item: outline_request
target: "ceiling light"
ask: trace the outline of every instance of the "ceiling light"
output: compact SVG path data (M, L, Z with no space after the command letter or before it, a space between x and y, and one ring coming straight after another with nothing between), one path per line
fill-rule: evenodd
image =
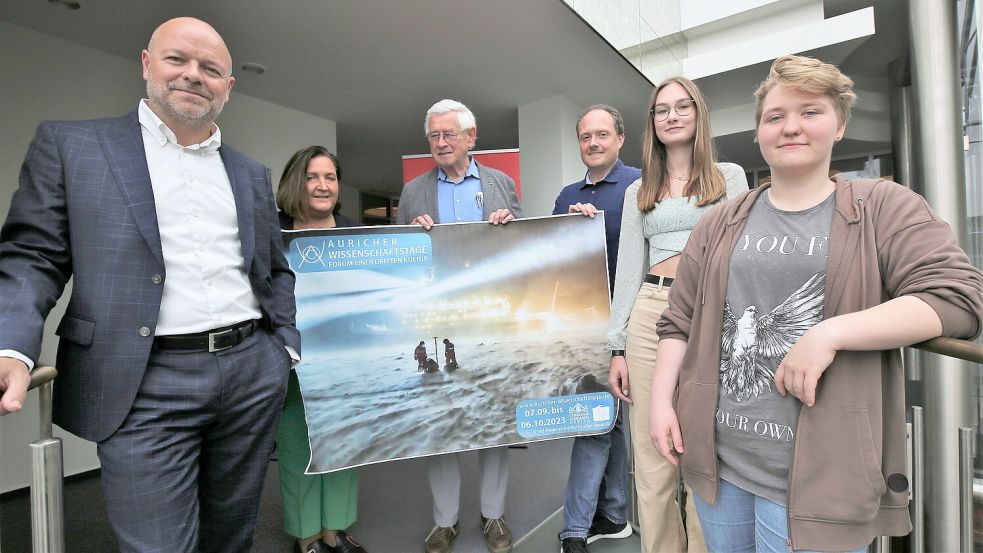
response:
M252 62L246 62L241 65L241 70L245 72L252 73L258 75L264 74L267 68L263 65L258 63Z

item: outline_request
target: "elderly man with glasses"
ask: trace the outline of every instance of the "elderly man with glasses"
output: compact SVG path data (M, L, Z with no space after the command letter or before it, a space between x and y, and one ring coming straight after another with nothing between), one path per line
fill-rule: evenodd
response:
M477 138L475 117L465 105L457 101L445 99L433 105L427 112L424 129L437 167L405 184L400 199L397 221L401 224L418 224L428 230L436 223L488 221L493 224L504 224L521 215L514 181L501 171L480 165L468 153L473 147ZM435 526L425 540L426 553L448 553L459 531L460 475L459 454L446 454L430 458L429 476L434 502ZM481 473L481 526L488 550L494 553L506 553L512 550L511 532L503 517L508 474L507 448L491 448L478 451Z

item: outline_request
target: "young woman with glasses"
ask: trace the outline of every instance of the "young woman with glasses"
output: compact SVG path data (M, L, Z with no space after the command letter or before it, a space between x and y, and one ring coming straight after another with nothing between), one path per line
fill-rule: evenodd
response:
M658 324L661 345L652 387L650 428L655 445L668 463L681 466L691 488L708 549L715 552L814 551L861 551L878 535L902 536L910 531L905 430L905 381L899 348L942 335L972 339L983 327L983 277L957 245L954 234L921 196L895 183L879 179L829 179L832 149L843 137L855 98L850 79L833 66L809 57L787 56L777 59L755 94L756 141L771 170L771 182L710 212L694 230L681 258L669 303Z
M676 498L678 478L676 469L657 453L649 436L649 398L654 364L659 345L655 325L666 305L683 249L691 231L703 214L715 205L749 189L743 169L733 163L716 163L706 102L695 84L681 76L663 81L651 94L643 146L642 178L626 189L608 344L612 351L609 382L616 396L632 405L630 425L635 457L635 475L643 548L645 553L687 551L687 540ZM688 516L691 552L703 549L695 516Z

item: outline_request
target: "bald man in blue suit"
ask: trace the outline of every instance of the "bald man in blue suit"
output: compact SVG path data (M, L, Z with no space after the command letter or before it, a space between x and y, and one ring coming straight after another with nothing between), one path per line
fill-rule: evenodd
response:
M141 57L148 94L135 111L118 119L41 123L27 155L5 225L0 232L0 367L0 412L18 411L23 405L29 370L40 354L44 320L70 278L74 279L66 314L60 321L54 405L55 423L97 445L109 515L123 552L245 551L250 547L263 480L283 402L291 362L299 356L300 338L295 326L294 279L284 257L268 170L224 144L215 122L234 83L231 58L221 36L206 23L187 17L164 22L154 33Z

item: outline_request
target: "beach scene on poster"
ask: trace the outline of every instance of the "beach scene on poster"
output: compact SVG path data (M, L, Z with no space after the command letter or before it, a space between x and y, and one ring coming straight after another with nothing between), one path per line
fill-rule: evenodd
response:
M297 324L302 334L303 359L296 368L306 411L312 454L308 473L320 473L391 460L607 432L613 425L618 407L606 386L609 355L604 347L609 305L603 214L593 219L579 215L530 218L494 226L484 222L436 225L428 232L417 226L368 227L284 232L285 253L296 276Z

